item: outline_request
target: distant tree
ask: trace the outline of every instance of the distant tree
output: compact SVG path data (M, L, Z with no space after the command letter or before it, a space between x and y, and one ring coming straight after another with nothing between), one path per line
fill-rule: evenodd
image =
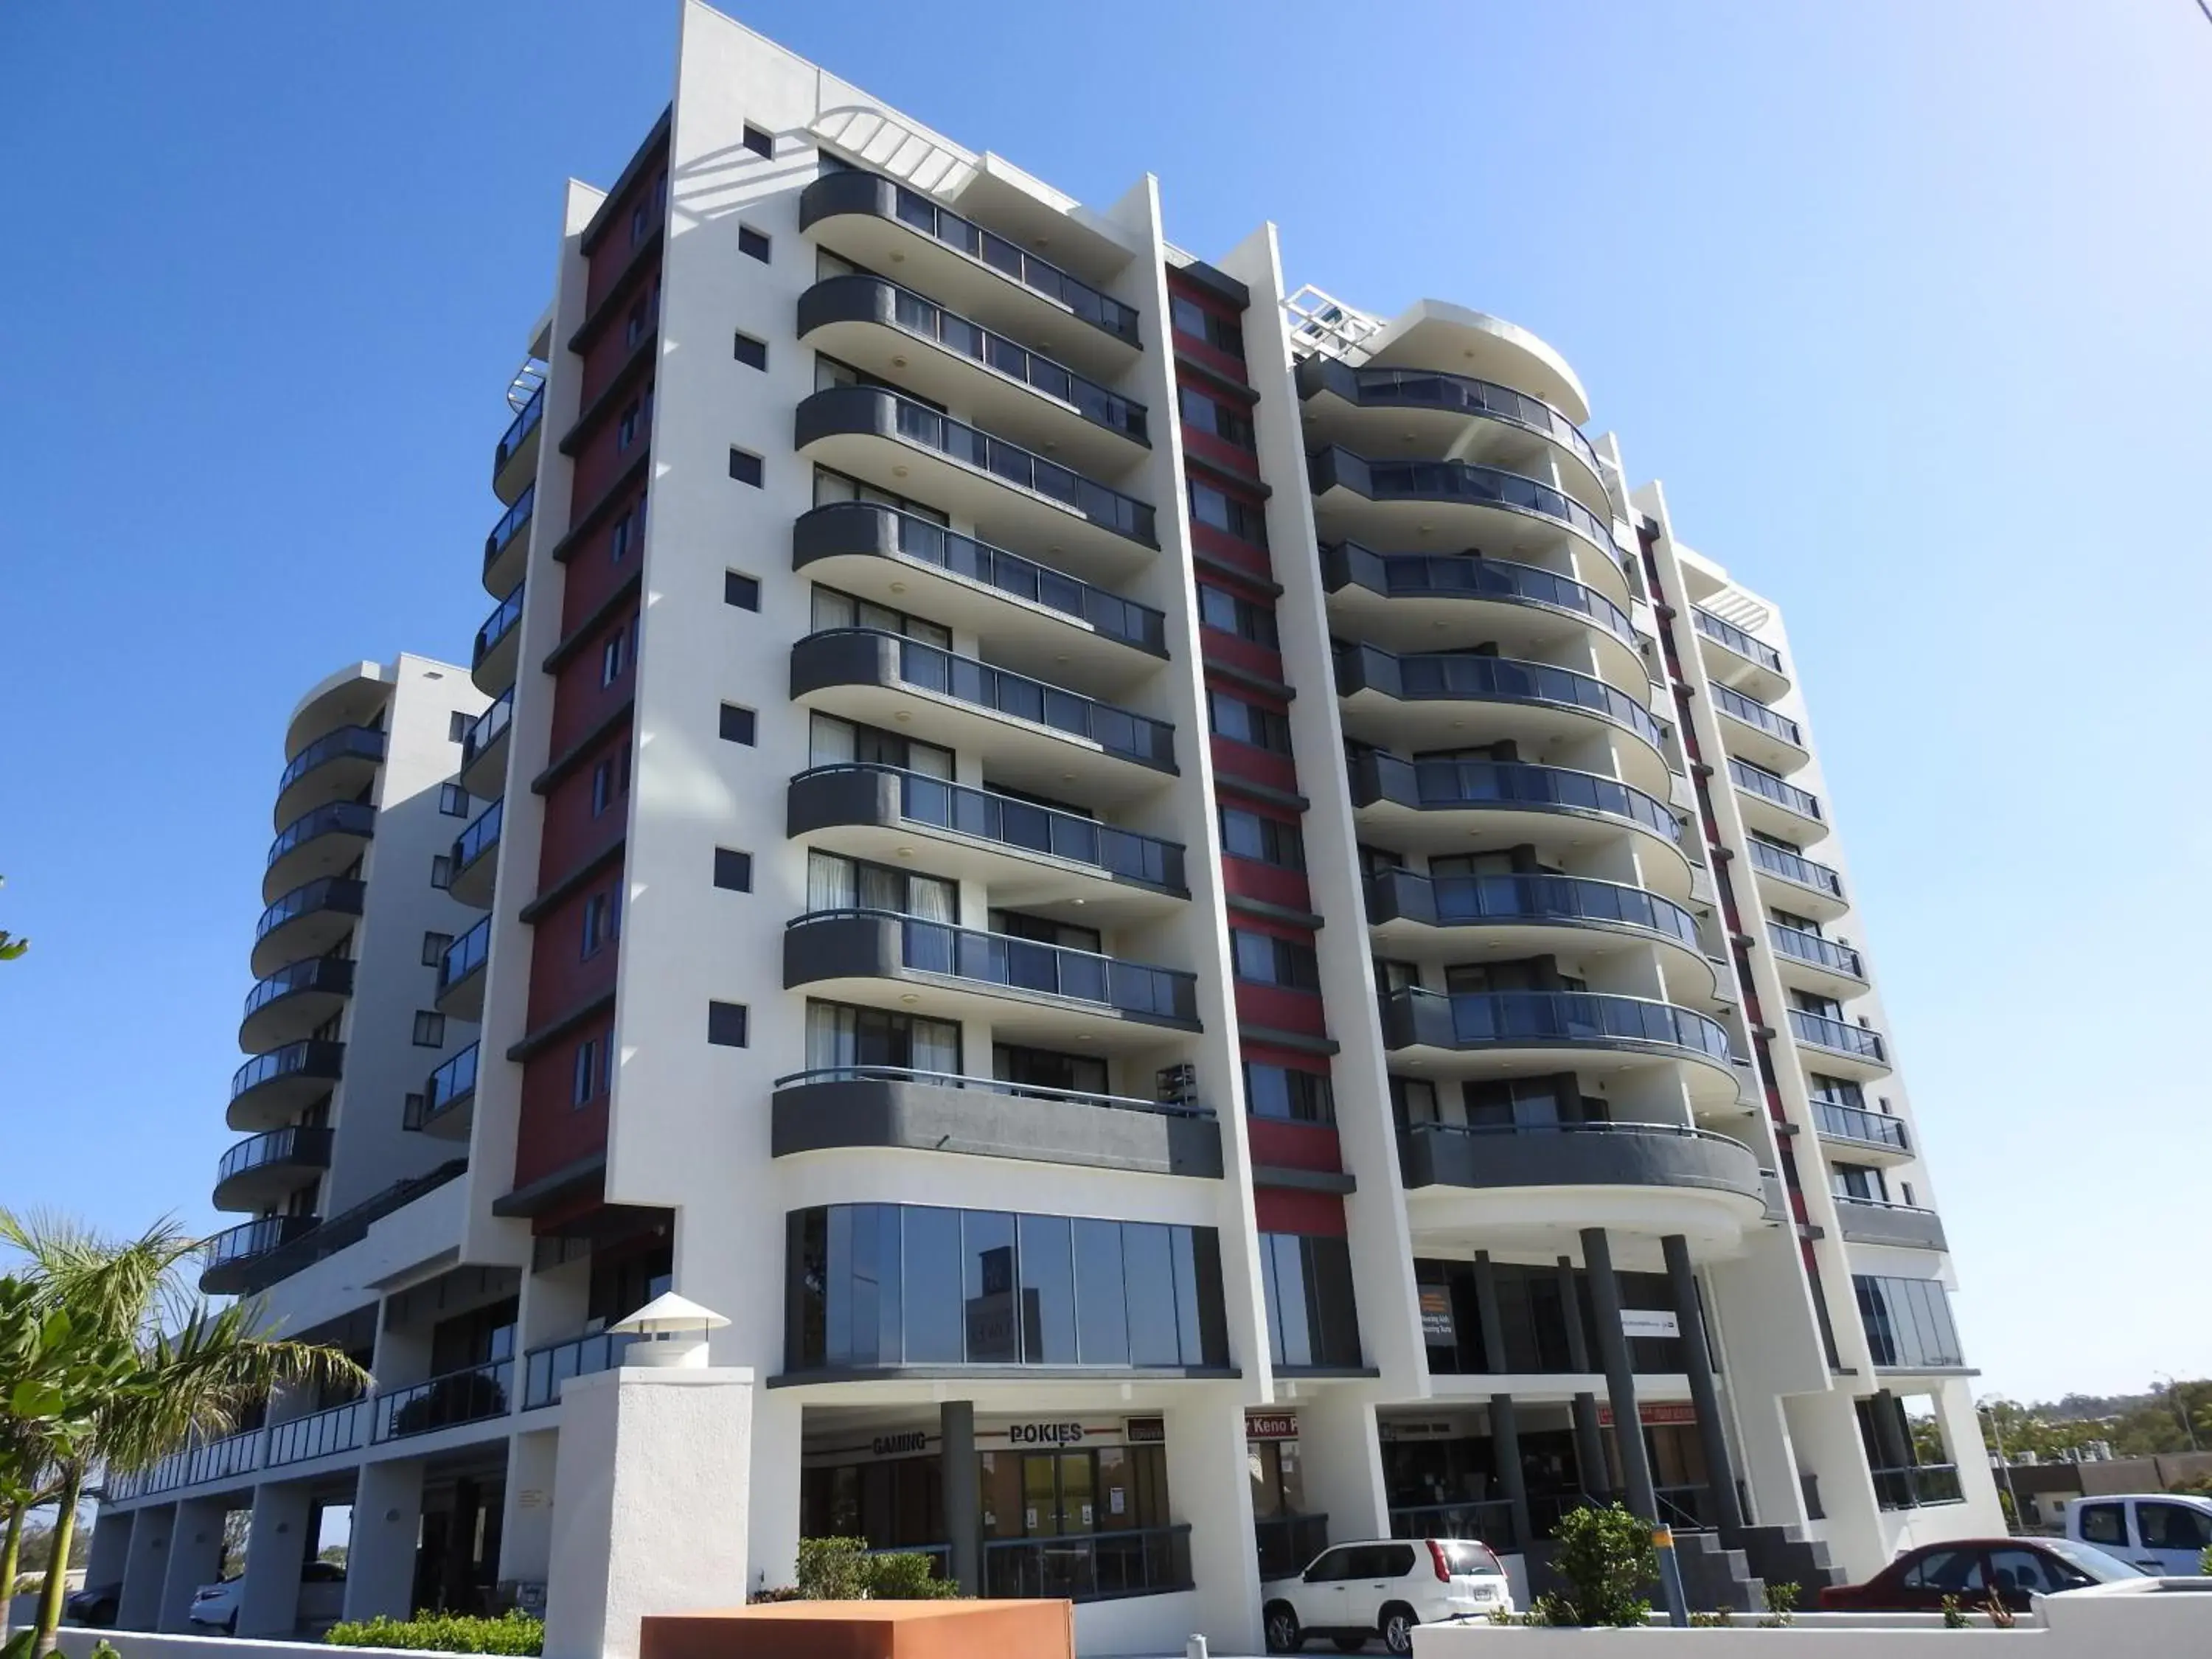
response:
M27 950L29 944L27 938L15 938L3 929L0 929L0 960L10 960L21 957ZM4 878L0 878L0 885L4 885Z

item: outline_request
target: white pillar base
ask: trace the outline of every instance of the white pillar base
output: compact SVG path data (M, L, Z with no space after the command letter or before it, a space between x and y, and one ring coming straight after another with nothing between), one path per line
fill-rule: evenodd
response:
M222 1562L223 1536L228 1504L221 1500L204 1499L185 1500L178 1504L155 1629L166 1633L193 1633L187 1615L198 1588L220 1578Z
M176 1511L175 1504L152 1504L135 1511L118 1606L117 1629L151 1632L157 1626Z
M411 1613L418 1542L421 1529L423 1463L420 1459L395 1459L363 1464L359 1472L349 1547L343 1615L348 1621L368 1620L381 1614L404 1620Z
M310 1520L309 1487L306 1482L264 1482L255 1489L247 1545L247 1564L240 1601L237 1634L241 1637L287 1638L298 1623L301 1571L311 1546L305 1534Z

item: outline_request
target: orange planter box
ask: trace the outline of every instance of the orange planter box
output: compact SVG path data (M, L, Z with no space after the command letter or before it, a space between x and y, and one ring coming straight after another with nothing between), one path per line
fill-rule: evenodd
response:
M645 1617L641 1622L641 1659L1073 1659L1073 1607L1066 1600L995 1600L944 1601L793 1601L726 1610Z

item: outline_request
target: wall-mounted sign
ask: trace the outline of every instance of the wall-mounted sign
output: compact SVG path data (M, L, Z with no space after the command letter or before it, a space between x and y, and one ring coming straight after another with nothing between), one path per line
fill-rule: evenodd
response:
M1378 1421L1378 1437L1386 1440L1455 1437L1462 1433L1460 1426L1451 1420L1386 1420Z
M1296 1413L1247 1411L1246 1417L1246 1435L1248 1441L1291 1440L1298 1437L1298 1421Z
M1065 1447L1080 1444L1085 1437L1086 1429L1079 1420L1039 1422L1015 1422L1008 1425L1006 1431L1007 1443L1012 1446Z
M1165 1437L1164 1419L1158 1417L1128 1419L1125 1425L1125 1437L1127 1443L1133 1445L1164 1443Z
M926 1451L933 1437L925 1430L915 1430L874 1437L870 1444L870 1454L877 1458L918 1454Z
M1638 1404L1638 1420L1646 1426L1694 1425L1696 1419L1694 1406L1688 1401L1644 1401ZM1611 1427L1613 1422L1613 1414L1609 1405L1600 1403L1597 1416L1601 1427Z
M1680 1334L1677 1315L1673 1310L1624 1309L1620 1314L1624 1334L1630 1338L1675 1338Z
M1456 1342L1455 1317L1449 1287L1442 1285L1423 1285L1419 1287L1419 1304L1425 1344L1431 1346L1452 1346Z

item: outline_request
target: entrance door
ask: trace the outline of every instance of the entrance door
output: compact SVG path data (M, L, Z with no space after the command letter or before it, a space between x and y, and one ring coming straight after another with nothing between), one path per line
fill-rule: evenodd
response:
M1093 1564L1087 1534L1096 1530L1097 1496L1093 1455L1087 1451L1025 1455L1021 1462L1024 1534L1030 1538L1069 1538L1072 1541L1063 1547L1043 1547L1035 1553L1036 1588L1024 1593L1048 1597L1087 1597L1093 1588Z

